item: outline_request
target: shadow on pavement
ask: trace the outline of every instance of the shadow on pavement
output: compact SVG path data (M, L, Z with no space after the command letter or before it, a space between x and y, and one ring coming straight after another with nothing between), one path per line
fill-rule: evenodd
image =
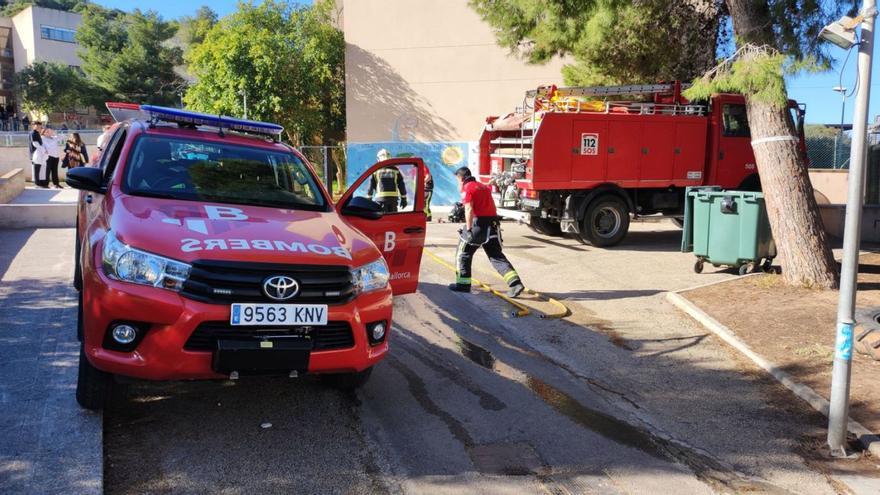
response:
M2 280L14 259L22 252L22 248L26 245L29 239L33 236L36 229L30 228L28 229L0 229L0 280Z
M0 406L0 493L36 494L55 493L101 493L101 415L80 410L74 396L79 349L75 336L75 294L66 277L42 279L21 278L0 283L0 320ZM28 233L20 230L23 239Z

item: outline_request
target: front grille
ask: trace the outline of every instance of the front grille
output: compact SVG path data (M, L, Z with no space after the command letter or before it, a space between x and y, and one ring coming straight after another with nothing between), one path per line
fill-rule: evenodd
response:
M184 345L184 349L190 351L212 351L216 349L216 343L218 339L239 340L247 340L252 339L269 340L285 338L303 338L311 340L314 351L350 348L354 346L354 337L350 325L345 322L330 322L325 326L293 327L245 327L231 326L225 322L203 322L194 331Z
M277 302L266 297L262 290L263 281L270 276L285 275L294 278L300 285L300 294L284 303L308 303L341 304L349 301L357 294L349 268L344 266L330 265L297 265L203 260L193 262L190 275L184 284L181 293L185 297L204 302L219 304L237 302Z

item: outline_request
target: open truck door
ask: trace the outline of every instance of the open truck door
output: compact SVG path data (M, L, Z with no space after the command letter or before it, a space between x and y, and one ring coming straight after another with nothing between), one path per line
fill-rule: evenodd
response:
M395 158L376 163L357 179L336 204L337 211L351 224L370 238L382 253L389 267L391 287L394 295L411 293L417 290L421 257L425 239L426 217L424 210L425 197L424 189L425 166L421 158ZM401 191L396 187L380 196L378 172L383 172L394 179L394 185L402 183L405 190ZM398 173L401 182L397 182Z

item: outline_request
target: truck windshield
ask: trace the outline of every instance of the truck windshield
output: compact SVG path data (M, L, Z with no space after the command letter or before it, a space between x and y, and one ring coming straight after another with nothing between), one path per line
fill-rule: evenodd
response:
M123 189L127 194L197 201L204 201L309 210L326 210L325 202L313 174L295 154L209 141L151 136L145 136L138 139L127 161Z

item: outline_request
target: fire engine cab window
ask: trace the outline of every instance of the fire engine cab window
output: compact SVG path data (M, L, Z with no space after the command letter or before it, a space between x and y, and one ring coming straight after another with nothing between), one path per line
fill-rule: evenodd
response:
M415 165L403 164L379 169L360 183L352 197L362 197L373 201L382 206L383 211L387 214L410 212L414 211L416 184L418 169Z
M140 137L128 159L125 172L124 189L128 194L196 201L204 201L295 209L326 210L324 199L312 174L301 160L294 154L206 141L176 139L161 137Z
M750 132L745 105L723 105L723 135L730 137L750 137Z

